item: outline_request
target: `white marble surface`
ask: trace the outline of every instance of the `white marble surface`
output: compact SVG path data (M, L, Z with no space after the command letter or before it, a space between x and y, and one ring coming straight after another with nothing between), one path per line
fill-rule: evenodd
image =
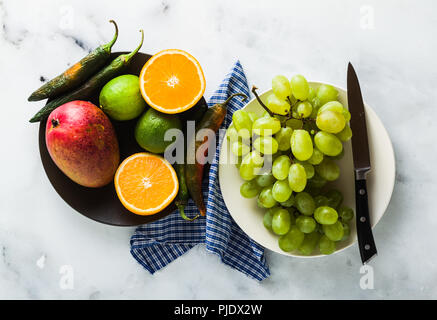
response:
M437 27L435 12L437 5L434 1L335 1L168 1L40 1L4 0L0 3L0 86L3 121L0 130L2 143L0 205L0 298L159 299L213 299L278 299L327 298L362 299L437 298L437 251L435 245L437 238L435 147L436 92L435 31ZM106 21L111 18L118 22L121 34L113 50L129 50L137 45L139 28L147 30L143 52L153 53L165 48L175 47L190 51L202 64L207 81L207 98L212 93L235 60L240 58L250 82L267 89L272 75L300 72L310 79L325 81L345 86L347 61L352 61L357 69L365 98L383 121L391 136L396 154L397 176L394 193L386 214L374 230L380 255L371 263L375 277L373 290L361 290L360 285L360 260L356 245L339 254L315 260L301 260L267 252L271 275L268 280L258 283L220 263L218 258L198 246L163 270L152 276L135 262L129 252L129 239L134 229L105 226L86 219L72 210L58 197L45 175L39 157L37 141L38 126L26 122L43 103L26 103L28 94L41 84L40 77L50 78L112 36L112 26ZM74 289L62 289L60 269L67 264L74 270ZM374 10L374 27L367 30L366 15Z

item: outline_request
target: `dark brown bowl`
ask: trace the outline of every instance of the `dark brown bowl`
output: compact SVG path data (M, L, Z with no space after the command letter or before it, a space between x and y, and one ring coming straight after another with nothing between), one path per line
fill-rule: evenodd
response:
M52 185L61 198L74 209L83 215L95 221L110 225L119 226L135 226L148 223L159 219L166 216L176 209L173 202L162 211L156 214L148 216L142 216L134 214L124 208L117 197L113 183L101 188L89 188L81 186L68 178L56 165L51 158L46 147L45 136L45 131L46 121L41 121L39 131L39 146L40 154L44 169ZM134 129L137 119L123 122L112 121L117 135L120 148L120 161L135 153L145 151L137 143L134 137ZM125 74L130 74L139 75L143 66L151 56L143 53L138 53L133 59ZM98 94L88 99L93 103L98 105ZM125 52L114 52L111 57L112 59ZM205 103L203 96L199 103Z

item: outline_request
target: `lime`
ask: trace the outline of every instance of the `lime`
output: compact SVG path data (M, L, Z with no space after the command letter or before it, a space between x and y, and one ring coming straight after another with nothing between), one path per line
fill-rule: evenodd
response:
M127 74L116 77L109 81L103 88L100 93L99 102L101 108L111 119L122 121L134 119L140 115L144 110L146 106L146 103L142 97L139 87L139 80L138 76Z
M172 141L165 141L164 138L167 130L174 129L182 130L181 122L177 115L167 114L162 113L152 108L151 108L141 116L138 121L135 130L135 138L139 145L146 150L155 153L163 153L168 146L175 141L175 137Z

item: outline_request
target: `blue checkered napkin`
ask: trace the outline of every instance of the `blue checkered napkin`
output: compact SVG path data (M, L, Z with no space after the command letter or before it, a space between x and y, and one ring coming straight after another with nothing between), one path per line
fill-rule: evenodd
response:
M260 281L266 278L270 275L269 269L264 256L264 248L249 238L237 225L232 218L225 205L221 192L218 179L219 144L218 142L215 156L209 172L209 177L204 179L203 184L204 198L206 202L207 212L206 217L201 217L192 222L183 220L180 216L178 210L163 218L158 221L138 227L131 238L131 254L140 264L152 274L177 258L199 243L205 243L208 251L217 254L224 263ZM209 107L225 101L227 97L234 93L242 92L249 96L248 84L241 64L238 60L208 103ZM233 112L245 106L240 97L235 97L228 105L228 111L221 129L227 128L231 122ZM190 217L197 215L198 210L191 198L184 212ZM217 135L217 141L222 138Z

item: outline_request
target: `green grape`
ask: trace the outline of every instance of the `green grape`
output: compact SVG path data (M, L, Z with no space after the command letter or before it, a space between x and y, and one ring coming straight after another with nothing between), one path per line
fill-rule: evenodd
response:
M311 114L313 109L311 103L307 101L303 101L305 102L299 102L296 107L296 111L298 115L298 118L308 118Z
M233 124L230 125L226 132L227 139L230 141L237 141L238 139L238 133Z
M291 110L291 114L292 118L299 119L301 119L301 116L298 114L297 109L297 104L296 104L292 106Z
M342 131L336 134L337 138L338 138L342 141L345 142L351 139L352 137L352 131L349 125L346 124Z
M327 182L327 180L323 178L316 172L313 177L309 180L308 181L309 186L310 186L314 188L322 188Z
M329 157L330 159L335 160L339 160L343 158L344 156L344 148L342 148L342 150L338 155Z
M328 198L322 195L317 195L319 196L314 197L314 200L316 208L323 206L328 206Z
M243 139L243 140L247 142L251 140L250 139L252 135L251 131L245 128L244 128L238 131L238 133L239 137Z
M270 208L272 209L268 209L264 215L263 219L263 223L266 229L272 231L272 222L274 211L275 208Z
M252 198L256 197L259 193L261 189L261 187L253 180L249 181L248 181L242 184L240 188L240 193L243 197L248 198Z
M285 124L287 125L285 126L292 128L293 130L300 129L303 127L303 123L302 120L298 119L290 118L292 119L288 119Z
M295 206L301 214L308 216L310 216L314 213L315 207L316 209L315 203L313 198L309 193L305 192L301 192L295 195Z
M275 135L275 139L277 140L278 144L278 149L282 151L286 151L290 149L291 145L290 146L290 141L293 131L293 129L289 127L282 127Z
M289 231L289 232L284 235L281 236L278 241L279 246L283 251L288 252L298 249L304 240L305 235L295 225L292 225Z
M312 105L312 111L310 117L311 119L315 119L317 117L318 111L320 108L319 104L318 99L316 96L314 99L310 100L310 101Z
M301 231L306 234L311 233L316 230L316 221L311 217L303 215L300 215L296 220L296 225L299 229Z
M281 128L281 124L279 120L277 118L271 117L270 117L267 112L267 116L264 116L257 119L253 122L252 130L254 134L256 134L260 136L263 136L272 135L278 132Z
M252 121L249 115L246 111L242 110L238 110L233 113L232 120L233 118L233 124L237 131L240 136L247 139L251 137L252 127Z
M346 123L345 119L343 115L337 112L329 110L325 110L327 111L319 112L316 119L316 124L319 129L330 133L337 133L341 132L344 128L346 124Z
M333 86L325 84L321 84L317 90L316 95L319 100L320 105L322 106L328 102L337 100L338 92Z
M253 147L261 153L266 154L273 154L277 152L278 148L278 143L275 139L270 136L261 136L254 141L253 146Z
M313 165L309 164L311 163L300 161L296 161L296 162L301 164L304 168L307 176L307 179L311 179L314 175L315 174L315 170L313 166Z
M259 175L255 178L257 183L260 187L266 187L272 185L276 180L271 172L265 172Z
M261 117L271 118L269 117L271 117L269 112L268 111L264 111Z
M337 208L342 204L343 200L343 196L341 192L335 189L331 189L324 194L328 199L328 206L332 207L333 208Z
M272 80L272 89L274 94L280 99L285 100L286 98L292 94L291 89L290 83L286 77L282 75L276 75Z
M254 151L251 151L254 153L252 157L253 162L255 166L260 167L264 166L263 165L264 159L258 152Z
M331 254L335 252L336 248L335 242L329 239L326 235L322 235L320 238L319 243L319 249L321 253L327 255Z
M318 111L318 114L322 112L330 110L331 111L338 112L338 113L343 115L345 120L345 122L349 122L351 115L349 111L345 108L344 107L340 102L336 101L330 101L321 106Z
M272 229L275 234L279 235L283 235L287 233L290 229L291 225L291 220L289 212L285 209L279 208L275 208L273 215L272 222Z
M313 146L311 137L307 131L300 129L293 131L291 138L291 148L292 152L296 159L301 161L305 161L309 159L312 155L313 151Z
M259 196L257 199L257 206L260 208L264 208L264 207L261 202Z
M264 187L261 191L259 195L259 199L261 204L264 208L270 208L274 207L277 203L277 202L273 197L272 190L272 186L267 186L269 187Z
M258 119L259 118L257 114L254 112L248 112L248 114L250 118L252 121L252 123Z
M306 185L307 179L305 169L302 165L298 163L295 163L290 166L288 177L288 181L291 189L295 192L300 192L304 190Z
M338 179L340 175L340 169L338 165L333 161L327 158L325 158L315 169L319 175L323 178L328 181L334 181Z
M324 157L323 153L316 147L313 148L313 153L311 157L307 160L308 162L309 163L313 165L317 165L321 163Z
M338 213L343 223L344 222L348 222L352 220L354 216L354 212L352 208L346 206L342 206L338 209Z
M291 107L289 103L284 99L282 99L278 98L275 94L272 94L268 96L266 103L267 107L274 113L281 115L287 115L289 112Z
M282 202L280 202L280 205L287 208L291 208L294 205L295 201L295 197L292 195L290 195L290 196L286 201Z
M338 241L342 239L344 235L344 231L343 226L341 222L337 220L334 224L328 225L323 225L323 231L326 236L331 240L334 241Z
M349 111L345 108L344 107L343 114L345 118L345 121L348 122L350 121L351 117L351 115Z
M309 85L306 79L301 75L295 75L291 78L290 82L293 95L296 99L303 101L307 99L309 95Z
M263 157L256 151L254 150L246 155L241 162L239 170L241 178L245 180L251 180L255 178L260 169L263 165L263 161L264 161Z
M274 199L279 202L283 202L289 199L292 193L292 191L288 183L288 181L284 180L279 180L274 183L272 190L272 194Z
M350 113L340 102L336 101L332 101L325 104L321 107L320 108L318 112L319 113L326 111L333 111L343 115L344 118L346 123L348 123L349 122L351 118L351 114Z
M350 235L350 228L348 224L343 222L342 222L344 234L342 239L341 239L342 241L348 239Z
M240 165L239 170L239 171L241 178L247 181L249 181L255 178L256 174L256 167L249 163L247 164L242 162Z
M314 217L318 223L319 223L323 225L330 225L335 223L338 219L338 214L336 210L330 207L326 206L322 206L315 209L314 213Z
M272 173L274 177L278 180L283 180L287 178L288 177L291 164L291 161L289 157L285 155L282 155L278 157L273 161L272 169Z
M301 245L300 245L298 249L301 254L307 256L312 254L318 243L321 236L317 231L315 231L304 235L306 236L304 238L304 239Z
M240 141L236 141L232 143L231 147L231 151L232 151L234 155L239 156L244 156L250 152L250 147Z
M334 135L330 133L322 131L319 131L314 137L314 141L317 148L324 154L330 156L335 156L341 153L343 146L340 140Z
M308 95L307 100L310 101L316 97L316 93L315 89L311 86L309 86L309 91Z

